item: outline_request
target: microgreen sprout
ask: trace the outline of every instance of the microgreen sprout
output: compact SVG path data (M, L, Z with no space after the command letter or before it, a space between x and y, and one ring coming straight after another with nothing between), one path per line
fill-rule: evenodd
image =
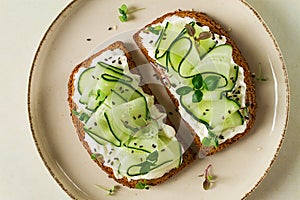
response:
M259 63L258 66L259 73L258 76L255 75L256 80L263 81L267 81L268 79L264 76L262 68L261 63Z
M196 31L193 25L189 24L187 24L186 23L185 28L189 36L193 37L195 46L198 53L200 54L200 50L199 48L200 42L201 40L205 40L213 36L212 35L210 32L206 31L200 32L198 36L196 35Z
M216 149L219 145L218 135L217 137L217 135L210 131L208 131L208 137L204 137L201 142L203 144L201 145L208 146L214 146Z
M128 15L133 13L137 11L145 9L146 8L142 8L134 9L129 10L127 5L126 4L122 4L118 9L118 10L120 14L119 18L121 22L125 22L128 21Z
M107 195L111 195L110 196L115 194L120 187L115 185L113 187L109 188L96 184L95 186L105 191L107 191Z
M142 180L138 182L135 187L137 189L144 189L148 190L151 188L149 187L151 186L147 185L147 181L146 180L142 181Z
M72 110L72 114L75 115L80 115L80 113L78 111L74 110Z
M200 40L204 40L209 38L213 35L210 32L206 31L200 32L198 36L196 36L196 31L193 25L189 24L186 24L185 26L186 32L187 30L188 35L193 37L195 41L199 42Z
M87 122L90 117L88 114L81 111L82 112L75 111L77 110L72 110L72 114L78 116L78 117L80 121Z
M214 181L215 177L210 174L210 170L212 166L210 163L205 170L203 174L199 175L199 177L204 177L203 185L203 189L206 190L210 189L212 184L213 182L214 184Z
M142 32L149 33L150 33L150 32L156 35L160 35L159 34L162 29L162 26L158 25L153 27L151 26L150 26Z
M103 162L103 155L102 154L94 153L92 154L91 155L91 159L93 160L97 160L101 162Z

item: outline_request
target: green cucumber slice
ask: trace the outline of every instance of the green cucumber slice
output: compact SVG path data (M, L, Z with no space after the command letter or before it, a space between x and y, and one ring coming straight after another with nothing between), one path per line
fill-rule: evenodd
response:
M104 70L102 76L114 77L117 80L121 80L125 82L131 82L133 79L129 76L128 76L123 73L123 69L109 65L103 62L98 62L97 66L100 67L104 68Z
M95 88L97 84L98 81L99 83L99 78L103 72L103 68L97 67L91 67L82 72L82 73L79 78L78 83L78 89L79 87L82 93L79 102L83 104L87 104L89 101L91 95L97 93L97 88ZM91 73L89 76L89 72ZM91 69L91 71L88 70Z
M178 36L178 35L182 30L184 28L176 26L168 22L167 22L164 29L162 30L160 35L157 41L157 48L155 52L155 58L158 59L164 56L168 52L169 48L173 42Z
M123 74L123 69L109 65L103 62L98 62L96 67L92 67L87 69L80 75L78 83L78 92L82 95L79 101L83 104L86 104L88 109L93 111L99 106L106 96L110 94L111 90L115 85L117 81L132 82L133 80L131 77Z
M197 66L200 61L200 58L202 58L216 46L216 42L212 38L208 38L200 41L196 41L193 37L188 34L185 27L186 23L178 23L174 24L167 22L167 23L159 38L157 42L157 48L155 52L155 57L159 64L168 69L169 66L172 66L175 71L179 71L180 76L186 77L192 75L190 72L193 68ZM193 22L189 23L195 30L195 38L204 30ZM181 67L181 70L178 69Z
M192 93L188 94L180 97L180 101L185 110L195 119L200 122L204 123L210 129L212 129L221 124L222 124L227 117L238 110L239 106L236 102L224 97L218 100L214 101L207 101L203 100L198 103L193 103L192 100Z
M223 75L224 77L228 77L229 75L231 63L232 55L232 47L229 45L221 45L216 47L204 56L204 57L197 65L191 73L190 76L195 75L199 73L206 73L210 72Z
M86 108L91 111L95 111L100 104L105 100L106 96L106 95L102 93L100 89L98 89L96 93L91 93L95 91L91 91L90 98L88 102L87 101L87 105Z
M114 107L106 112L107 119L110 125L112 130L117 137L120 141L127 141L131 138L135 136L133 135L142 127L147 125L148 115L148 110L147 103L145 97L141 97Z
M216 46L216 41L212 39L212 37L209 38L200 40L196 43L198 47L198 51L200 56L200 58L202 58ZM195 36L198 37L203 32L204 32L203 28L197 24L194 25L195 31Z
M110 89L120 96L127 102L128 102L137 98L142 97L143 97L143 95L140 91L136 89L131 85L127 83L120 81L119 82L115 82L114 88Z
M169 140L162 141L162 139L158 140L158 144L157 149L148 154L145 160L141 160L139 163L130 165L127 170L127 175L130 176L134 176L143 175L155 170L160 170L160 168L163 168L171 165L171 168L175 168L179 166L181 162L181 145L176 141L168 139Z
M78 86L78 91L81 96L82 94L86 87L87 88L90 84L92 79L93 80L96 82L95 78L94 80L93 78L93 74L95 67L90 67L92 68L88 68L84 71L83 71L79 77Z
M112 91L112 93L108 96L104 102L105 105L110 108L114 108L113 107L124 103L127 102L126 99L124 99L121 95L114 91Z
M211 131L215 132L219 132L239 126L243 125L244 121L244 119L239 110L235 112L228 116L227 117L223 122L215 127Z
M104 62L101 61L97 63L97 66L102 67L105 69L110 69L112 71L116 72L123 73L124 69L111 65L108 64Z
M109 143L113 145L118 147L121 146L121 142L115 137L113 133L110 129L109 125L106 120L104 116L105 110L109 109L105 106L101 106L96 112L92 114L90 118L87 122L84 127L85 132L93 138L98 143L103 145Z
M192 68L194 68L195 64L198 62L199 58L196 52L196 54L191 53L193 43L189 37L181 37L174 41L170 47L169 51L169 58L170 64L174 70L180 74L181 74L181 69L179 72L179 68L184 68L184 71L188 71Z
M146 152L150 152L154 150L155 150L158 145L158 125L154 122L156 121L151 121L151 123L144 125L146 126L139 127L139 129L135 132L131 134L131 138L130 136L127 141L124 142L124 144L127 148L138 149Z

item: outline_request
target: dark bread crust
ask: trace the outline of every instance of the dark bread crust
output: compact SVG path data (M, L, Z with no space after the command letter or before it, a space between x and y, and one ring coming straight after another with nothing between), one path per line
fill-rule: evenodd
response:
M135 74L139 72L135 69L136 65L133 59L128 51L122 42L118 41L110 45L104 49L93 55L78 65L74 68L69 78L68 87L68 99L72 120L79 138L83 145L91 156L92 152L87 142L84 141L85 133L83 127L84 126L77 116L72 113L72 110L76 110L77 106L72 98L75 90L74 83L75 74L79 71L80 68L88 68L91 63L93 59L100 55L104 52L108 50L121 49L125 53L129 67ZM182 163L179 168L175 168L170 171L163 176L155 179L147 180L147 185L156 185L161 183L167 180L176 174L195 160L196 154L189 148L183 155L182 159L183 159ZM110 167L104 166L102 160L95 160L99 167L108 174L108 177L112 178L122 185L127 186L134 189L136 185L140 180L129 180L125 177L121 179L117 179L114 175L113 171ZM145 93L152 95L151 91L147 85L143 85L142 87ZM166 121L167 124L171 125L171 121L167 118Z
M212 32L226 37L227 41L226 43L233 47L233 59L235 63L242 67L244 71L245 82L247 86L246 93L246 105L248 105L249 113L249 119L247 123L247 129L242 133L238 134L232 138L227 140L220 144L218 148L210 147L205 147L201 144L200 139L189 125L189 123L185 122L186 124L191 130L195 135L194 137L194 141L198 147L201 153L205 155L211 155L225 148L238 140L250 132L255 120L256 105L255 92L255 88L252 79L251 73L249 69L248 65L237 46L226 31L215 21L206 15L205 13L193 11L183 11L179 10L174 12L168 13L159 18L158 18L134 34L133 38L149 62L153 63L154 69L164 84L162 71L161 71L159 66L155 64L157 62L149 56L146 48L142 44L142 38L138 35L144 30L148 27L155 24L163 22L165 18L175 15L182 17L188 17L192 18L201 23L201 25L208 26ZM167 87L166 88L167 91L174 103L177 108L179 104L177 99L172 95Z

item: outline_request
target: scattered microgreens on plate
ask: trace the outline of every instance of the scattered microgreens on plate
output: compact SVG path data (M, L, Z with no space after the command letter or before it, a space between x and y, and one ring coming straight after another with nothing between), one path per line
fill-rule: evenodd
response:
M268 80L264 75L261 64L260 62L258 65L258 71L259 69L258 75L255 75L255 79L259 81L267 81Z
M129 10L127 5L126 4L122 4L118 9L118 10L120 14L119 18L121 22L125 22L128 21L128 15L133 13L137 11L145 9L146 8L142 8L134 9Z
M115 185L111 188L109 188L96 184L95 186L105 191L107 191L107 195L111 195L110 196L115 194L120 187Z
M215 177L211 175L210 170L212 166L211 164L209 165L208 165L203 174L199 175L199 177L204 177L203 185L203 189L206 190L210 189L212 185L213 182L214 184L214 181Z

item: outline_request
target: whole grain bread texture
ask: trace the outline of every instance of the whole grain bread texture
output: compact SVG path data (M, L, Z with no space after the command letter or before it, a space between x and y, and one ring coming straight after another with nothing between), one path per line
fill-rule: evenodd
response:
M184 11L180 10L168 13L158 18L149 24L144 27L134 34L133 38L140 49L147 59L152 65L163 85L165 83L163 75L161 69L154 59L149 56L147 50L142 43L142 39L139 34L150 26L163 22L167 18L176 15L180 17L188 17L192 18L203 26L208 26L213 34L214 33L225 36L227 40L226 44L232 45L233 49L233 58L234 62L244 69L244 73L245 81L247 87L246 92L246 104L248 107L248 119L247 126L246 130L242 133L238 134L222 143L217 147L207 147L201 144L200 139L195 132L186 120L185 123L190 129L194 134L194 141L199 150L199 156L206 156L211 155L221 150L234 143L241 138L249 133L253 125L255 120L256 106L256 96L255 89L250 70L248 65L245 59L235 43L230 37L229 33L218 23L207 15L206 13L195 11ZM165 86L167 91L174 104L178 107L179 101L172 95L167 86Z
M137 69L136 70L136 65L132 57L126 48L123 42L117 41L107 47L88 58L81 63L76 66L71 73L68 84L68 101L70 110L70 114L75 128L79 138L81 142L89 154L92 155L92 151L87 143L84 139L85 137L85 133L83 128L84 124L80 121L77 115L73 114L72 111L77 109L77 106L73 100L74 91L77 89L74 85L75 77L76 73L78 72L80 68L88 68L90 65L93 59L97 57L107 50L121 49L125 54L129 67L133 73L139 73ZM121 184L130 188L135 188L137 184L141 181L143 182L146 181L147 185L156 185L161 183L167 180L176 174L191 163L196 159L196 154L191 149L187 149L182 157L182 164L177 168L172 169L172 170L165 174L161 177L153 179L147 180L129 180L125 177L118 179L114 176L113 170L110 167L104 166L103 162L99 159L94 160L100 168L108 174L108 177L113 178L117 182ZM143 85L142 87L145 93L152 95L151 91L147 85ZM166 122L167 124L172 125L169 119L167 117Z

